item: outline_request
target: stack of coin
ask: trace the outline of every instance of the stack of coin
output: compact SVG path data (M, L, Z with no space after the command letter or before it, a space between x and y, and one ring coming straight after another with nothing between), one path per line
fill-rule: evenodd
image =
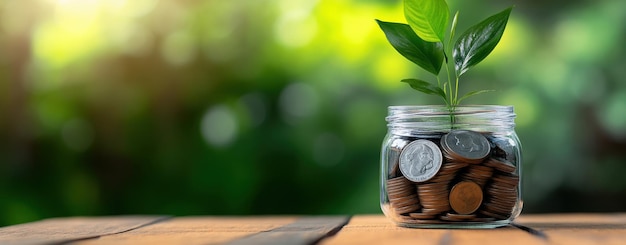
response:
M516 170L516 166L509 162L504 159L491 158L484 162L484 165L490 167L494 168L499 171L506 173L514 173Z
M466 181L472 181L479 185L481 188L484 187L487 182L492 176L494 171L493 168L481 165L471 165L466 168L461 178Z
M458 171L469 165L466 163L444 163L436 175L425 183L420 183L416 184L417 192L423 207L422 213L428 215L437 215L450 210L450 203L448 198L450 193L449 186L450 182L456 177Z
M392 141L389 147L388 155L389 173L389 178L393 178L398 176L399 174L399 160L400 154L402 150L410 141L405 139L399 138L397 138Z
M461 130L454 130L442 137L441 144L442 151L445 159L449 161L457 161L476 164L480 163L489 155L491 148L489 141L481 134L473 131Z
M439 217L441 220L457 222L466 222L473 221L478 217L474 214L463 214L449 213L445 214L447 215L443 215Z
M519 177L514 175L506 174L498 174L493 176L491 184L485 189L488 197L488 201L483 203L480 213L492 217L499 219L505 219L511 216L514 207L518 200L518 189Z
M387 193L391 207L394 212L399 215L417 211L421 208L420 202L417 196L414 184L402 176L387 180Z
M422 213L429 215L437 215L441 213L449 211L451 209L450 204L448 199L449 193L448 186L448 182L431 182L429 183L422 183L417 185L417 191L421 205L423 206Z

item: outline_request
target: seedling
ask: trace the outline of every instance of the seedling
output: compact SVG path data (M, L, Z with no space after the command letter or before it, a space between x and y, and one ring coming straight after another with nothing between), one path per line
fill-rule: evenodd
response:
M507 24L512 6L472 26L455 39L455 34L459 11L455 13L450 23L450 10L445 0L404 0L404 14L408 24L388 22L376 20L391 45L403 56L436 77L437 84L418 79L412 78L401 80L416 90L427 94L441 96L451 113L461 101L471 96L491 91L492 90L474 90L459 97L459 78L471 68L486 58L496 46L500 40ZM444 81L440 78L441 67L445 68ZM448 35L445 30L449 30ZM453 70L448 67L453 66Z

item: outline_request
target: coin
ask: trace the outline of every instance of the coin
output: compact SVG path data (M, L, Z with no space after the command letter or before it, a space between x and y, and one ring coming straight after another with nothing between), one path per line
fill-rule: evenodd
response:
M406 219L401 221L408 224L443 224L447 222L445 222L440 220L432 219Z
M442 137L441 143L443 150L452 157L471 163L478 163L488 155L491 149L489 141L482 135L474 131L462 130L454 130Z
M409 213L409 215L411 218L418 219L434 219L435 217L436 216L432 214L418 213Z
M398 138L393 140L389 146L388 156L389 172L389 177L392 178L398 175L399 167L399 157L400 153L405 146L409 143L409 140Z
M442 154L438 146L434 143L428 140L419 139L412 142L405 146L400 155L400 169L402 174L408 179L414 182L423 182L428 180L435 176L441 167L442 163Z
M508 219L509 216L510 218L510 214L506 215L494 213L486 210L481 210L480 213L487 216L502 220Z
M465 215L448 213L445 215L443 215L439 217L441 220L450 221L468 221L477 217L475 216L477 215L473 214Z
M466 172L461 176L463 181L464 180L472 181L477 184L482 188L488 182L490 177L492 177L494 171L492 168L481 165L476 165L476 164L470 166L466 168Z
M516 169L516 166L509 162L503 159L490 158L490 159L485 162L484 165L487 166L492 167L500 171L508 173L514 173Z
M402 176L391 179L386 180L387 186L386 190L387 190L388 197L391 202L395 202L405 197L409 197L414 196L417 202L417 196L414 184Z
M492 155L495 157L501 158L511 162L517 162L517 155L516 150L518 144L512 139L507 137L503 137L494 135L487 136L488 140L492 143Z
M459 214L470 214L476 211L480 206L482 202L483 198L483 193L479 185L473 182L469 181L463 181L458 183L451 189L449 198L451 207L455 211Z

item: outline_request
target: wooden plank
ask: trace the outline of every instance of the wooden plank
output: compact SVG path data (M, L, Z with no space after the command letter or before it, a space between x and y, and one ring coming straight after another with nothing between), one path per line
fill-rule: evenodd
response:
M398 227L382 215L362 215L358 216L354 216L350 222L335 236L324 240L321 244L329 245L342 244L438 244L446 245L459 244L478 244L482 245L495 244L505 244L509 245L522 244L542 244L546 242L541 239L530 235L523 231L513 227L506 227L494 229L417 229Z
M509 245L524 244L626 244L626 214L543 214L539 215L523 215L514 222L529 230L520 229L512 226L493 229L414 229L397 227L381 215L372 215L356 216L335 236L321 242L324 244L416 244L443 244L447 245L460 244L505 244Z
M310 217L300 218L295 222L267 232L259 233L240 239L235 240L226 244L233 245L245 245L268 244L292 244L296 245L301 244L314 244L327 237L333 235L343 227L349 220L349 218L345 216L330 216L326 217Z
M545 234L549 242L553 244L618 244L622 245L626 244L626 214L622 213L606 213L602 214L553 214L531 215L522 215L516 222L539 231Z
M113 217L85 217L57 218L49 219L23 224L0 228L0 244L14 244L18 245L33 244L57 244L84 239L92 238L105 235L115 234L135 229L144 226L149 225L167 218L163 216L117 216Z
M255 234L272 230L294 222L298 219L292 216L290 217L265 216L243 217L224 217L214 216L206 217L197 216L193 217L177 217L149 226L123 233L109 236L104 236L97 239L83 240L72 244L89 245L116 244L135 244L139 245L148 244L187 244L191 245L198 244L219 244Z
M441 240L447 231L438 229L411 229L398 227L381 215L360 215L353 216L349 223L337 234L322 241L321 244L392 244L396 245L407 244L436 244Z
M505 244L509 245L522 244L626 244L626 212L616 214L557 214L523 215L515 221L524 230L512 226L494 229L414 229L397 227L382 215L361 215L353 217L346 226L348 218L344 216L316 217L278 217L274 216L232 217L181 217L163 220L163 217L149 216L135 216L52 219L8 227L0 228L0 244L60 244L65 243L94 245L103 244L263 244L361 244L438 244L442 245L465 244Z

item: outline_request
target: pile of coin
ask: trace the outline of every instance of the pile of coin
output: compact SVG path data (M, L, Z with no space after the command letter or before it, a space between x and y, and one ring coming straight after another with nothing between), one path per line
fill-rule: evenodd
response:
M485 189L488 194L488 201L484 203L481 213L488 216L500 219L505 219L509 217L513 208L517 202L519 177L514 175L501 173L494 176L490 185Z
M414 184L402 176L387 180L387 192L391 208L396 214L400 214L413 212L420 209L421 207L420 203L415 190Z
M492 177L494 170L493 168L482 165L471 165L464 169L465 170L463 174L462 173L462 178L463 180L472 181L479 185L481 188L484 187L488 180Z
M507 141L491 135L486 136L477 132L465 130L454 130L439 137L405 137L392 140L387 152L388 170L386 189L390 210L400 222L411 224L432 224L452 222L485 222L509 218L518 202L518 190L519 178L516 174L517 166L508 159L516 159L511 151L505 151Z

